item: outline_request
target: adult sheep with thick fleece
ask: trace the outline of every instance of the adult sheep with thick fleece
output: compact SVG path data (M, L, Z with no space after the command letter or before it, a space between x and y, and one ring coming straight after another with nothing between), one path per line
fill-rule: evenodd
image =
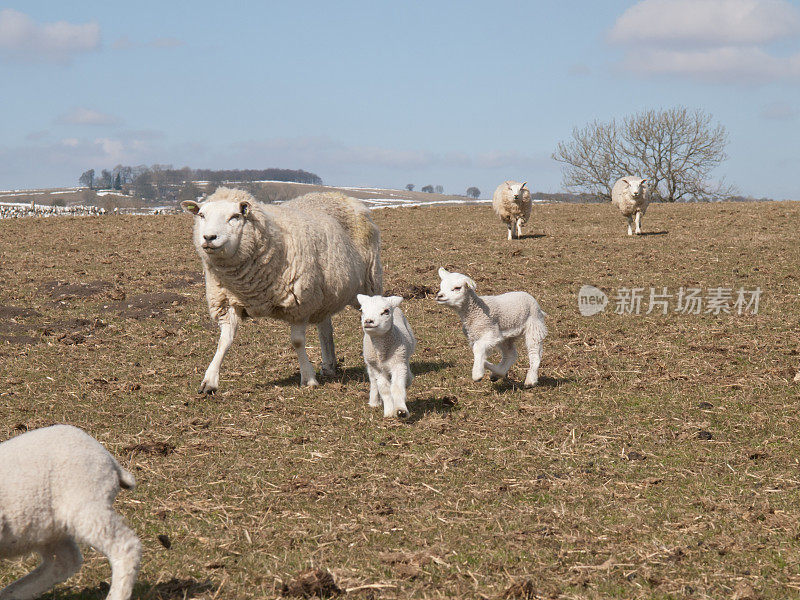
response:
M495 296L478 296L475 291L476 283L465 275L439 268L440 290L436 297L437 302L453 308L460 318L463 330L473 351L472 380L477 381L482 379L486 369L490 371L492 381L505 377L518 356L515 345L517 340L524 339L529 359L529 367L524 383L526 388L538 384L538 372L543 349L543 341L547 334L547 328L544 320L545 314L531 295L522 291L509 292ZM495 348L499 348L502 354L501 362L496 365L486 361L487 355Z
M205 202L183 201L182 208L194 215L194 244L204 266L207 303L212 317L221 328L218 347L199 388L199 393L212 393L218 389L220 366L233 341L238 324L246 317L270 317L290 323L291 343L299 357L301 385L316 386L318 382L315 370L306 353L306 329L309 324L317 324L321 348L323 376L335 373L336 363L331 316L349 305L357 308L356 294L380 294L382 290L382 268L380 258L380 234L367 209L359 200L335 192L311 193L279 205L262 204L245 191L220 187Z
M77 543L90 545L107 557L112 567L112 580L107 600L128 600L139 570L141 555L141 543L136 535L113 509L113 502L121 488L132 489L136 481L99 442L78 428L66 425L56 425L27 432L0 444L0 558L18 557L37 552L43 561L35 570L0 591L0 600L25 600L39 597L56 584L65 581L80 568L83 559Z
M520 238L522 234L521 226L529 220L532 207L532 201L530 191L525 187L527 182L520 183L509 179L496 188L493 196L492 205L495 212L506 225L508 229L508 240Z
M618 207L621 213L627 218L628 223L627 234L634 235L633 227L635 219L635 231L637 235L641 234L641 224L642 218L646 211L650 201L650 189L646 179L634 176L626 176L619 179L613 186L611 196L611 202Z

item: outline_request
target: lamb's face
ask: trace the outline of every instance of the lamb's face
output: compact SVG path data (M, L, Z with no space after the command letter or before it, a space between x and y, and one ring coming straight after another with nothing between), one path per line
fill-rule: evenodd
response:
M180 204L186 211L195 215L194 224L194 241L197 248L202 250L206 255L216 257L233 257L239 248L243 229L251 206L248 202L221 201L198 204L192 201L185 201Z
M441 279L440 286L440 290L436 297L437 303L452 307L458 307L463 305L468 295L468 289L474 290L476 286L475 282L470 278L465 275L454 272L450 272L443 268L439 268L439 275Z
M390 331L393 325L393 309L398 306L402 302L403 298L399 296L384 297L382 296L369 296L358 294L357 299L361 307L362 314L361 319L362 328L364 332L370 335L383 335Z

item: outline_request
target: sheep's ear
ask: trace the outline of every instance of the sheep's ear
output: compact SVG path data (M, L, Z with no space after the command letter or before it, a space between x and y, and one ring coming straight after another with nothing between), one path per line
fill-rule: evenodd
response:
M386 297L387 302L393 307L398 307L403 300L403 296L391 296L387 298Z
M640 185L644 186L647 182L648 181L647 179L643 179L640 184Z
M443 279L448 275L451 273L445 269L446 268L440 267L438 271L439 276L442 280Z
M188 212L195 215L199 212L200 206L195 201L189 200L185 200L180 204L184 211Z
M467 286L471 288L473 290L475 290L477 286L476 282L472 279L468 277L465 277L465 281Z
M241 201L239 204L240 211L242 215L243 216L247 216L251 210L251 206L250 202L246 201Z
M363 307L364 303L370 299L370 297L366 295L362 294L358 294L357 296L357 300L362 307Z
M523 182L520 187L520 191L526 186L527 182L528 181L524 182Z

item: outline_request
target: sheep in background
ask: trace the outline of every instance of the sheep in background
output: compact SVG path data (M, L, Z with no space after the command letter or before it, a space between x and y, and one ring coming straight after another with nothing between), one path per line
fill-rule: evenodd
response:
M632 227L635 218L635 231L637 235L641 234L641 221L650 201L650 190L646 179L633 176L626 176L619 179L612 188L611 199L612 204L616 205L628 221L627 235L633 235Z
M527 182L521 183L509 180L498 186L494 193L492 203L495 212L508 228L508 240L520 238L522 234L520 227L528 221L531 213L532 203L530 191L525 187Z
M9 558L38 552L43 561L35 570L0 591L0 600L20 600L37 598L56 584L65 581L80 568L83 559L76 542L92 546L108 558L112 569L112 580L107 600L126 600L130 597L139 569L142 545L136 535L113 509L112 504L121 488L130 489L136 485L133 475L124 469L101 444L80 429L66 425L57 425L27 432L0 444L0 558Z
M384 417L396 416L400 418L408 417L406 402L407 388L411 386L413 379L409 361L416 347L416 339L409 323L399 306L403 299L399 296L368 296L359 294L357 298L362 310L361 322L364 333L363 346L363 354L370 382L370 393L369 406L380 407L383 401Z
M349 305L357 308L356 295L382 293L382 273L379 230L370 218L368 209L358 200L336 192L312 193L279 205L261 204L245 191L221 187L204 202L183 201L181 207L194 215L194 244L204 266L207 303L212 317L221 328L218 347L199 388L199 393L213 393L218 387L220 365L233 340L238 325L245 317L270 317L289 322L291 342L300 361L301 385L318 386L316 373L306 354L306 330L309 323L317 324L321 348L323 376L335 374L336 362L331 316Z
M518 356L514 343L519 339L524 339L530 363L524 384L526 388L538 384L538 371L547 330L544 320L545 314L531 295L525 292L510 292L495 296L479 296L475 293L476 283L467 276L440 268L438 273L441 279L440 290L436 297L437 302L453 308L460 318L463 330L473 351L474 359L471 378L476 382L482 379L487 368L490 372L492 381L505 377ZM497 346L502 354L501 363L494 365L486 360L487 354Z

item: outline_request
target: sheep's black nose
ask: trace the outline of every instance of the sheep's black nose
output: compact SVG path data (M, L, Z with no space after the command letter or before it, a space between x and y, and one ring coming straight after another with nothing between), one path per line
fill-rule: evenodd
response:
M212 241L217 238L217 235L215 234L204 234L203 236L206 241Z
M365 325L373 325L374 323L375 322L371 319L366 319L364 322Z

